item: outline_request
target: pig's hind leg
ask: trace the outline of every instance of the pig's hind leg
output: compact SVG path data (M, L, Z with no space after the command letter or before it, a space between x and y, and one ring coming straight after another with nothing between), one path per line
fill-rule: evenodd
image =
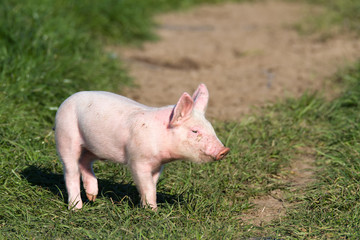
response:
M95 201L96 197L98 193L98 184L97 180L93 171L92 165L96 157L96 156L89 151L84 149L80 158L79 162L80 170L82 178L84 189L85 189L87 198L91 201Z
M64 167L64 177L68 195L68 199L69 209L81 209L83 204L81 199L80 190L80 178L79 161L81 154L82 150L80 144L73 144L69 143L69 139L63 139L58 136L57 139L57 144L58 152Z

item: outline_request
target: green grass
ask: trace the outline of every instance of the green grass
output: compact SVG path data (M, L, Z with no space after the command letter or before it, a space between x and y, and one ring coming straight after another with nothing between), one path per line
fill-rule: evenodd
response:
M348 237L357 239L359 231L359 176L360 166L358 159L360 151L359 138L359 131L360 66L352 72L345 75L350 90L334 101L328 102L314 95L305 95L300 99L292 99L268 109L258 116L250 117L242 123L215 123L216 129L220 137L232 150L231 155L224 161L212 164L200 165L183 162L172 163L167 166L158 185L159 211L155 213L149 210L140 208L136 189L127 170L123 166L110 163L99 162L94 166L99 180L101 194L95 203L85 205L84 209L78 212L67 211L65 202L66 196L62 175L61 165L55 154L52 136L35 139L26 144L7 141L8 151L18 158L2 162L1 178L2 182L1 189L1 231L4 237L11 238L114 238L230 238L269 236L287 238L333 238ZM316 162L318 168L317 181L301 195L289 195L289 201L298 203L294 209L289 209L286 218L261 227L254 227L239 218L252 207L250 201L253 197L264 195L276 189L288 190L289 186L280 177L283 169L291 163L292 157L300 152L299 147L307 147L317 149Z
M314 238L337 239L343 238L358 239L360 236L360 216L359 212L360 208L360 163L359 159L360 149L360 133L359 129L360 111L360 64L357 64L352 71L340 77L350 84L347 89L341 97L331 102L327 103L320 102L321 105L312 109L308 114L312 115L306 118L314 119L313 128L317 129L319 133L312 134L311 138L316 145L314 146L317 151L317 159L316 163L318 166L317 181L299 200L300 204L297 208L290 211L286 220L280 223L276 223L275 226L279 227L279 232L294 237Z
M166 167L158 185L159 211L155 212L140 207L138 194L128 171L121 165L99 162L94 166L99 181L100 195L94 204L86 203L83 210L76 212L68 211L61 164L56 155L52 129L56 107L68 96L75 91L97 89L117 91L131 82L116 57L103 52L104 43L131 44L153 39L151 16L162 11L182 9L204 2L221 2L217 1L147 1L86 1L34 0L21 2L6 0L0 2L0 236L5 239L153 239L223 239L257 237L277 237L294 239L359 238L359 210L360 152L359 137L360 63L350 71L341 73L338 77L346 88L341 97L330 102L324 100L316 94L305 94L301 99L291 99L264 110L258 115L248 116L241 122L216 122L214 126L221 140L233 150L224 161L203 165L180 162L170 164ZM281 221L275 221L261 227L257 227L241 220L241 216L252 209L252 199L277 189L287 192L287 201L295 204ZM316 181L300 194L292 193L287 182L283 180L284 169L290 165L293 158L302 154L300 149L305 147L316 150L316 165L318 169ZM344 7L358 17L357 2L350 6L350 1L343 1ZM340 11L337 17L356 26L356 19ZM336 5L336 1L330 1L329 8Z
M296 28L300 33L309 34L320 33L323 38L331 37L334 34L340 34L345 32L349 32L356 33L358 36L360 33L360 28L359 24L360 18L360 2L355 0L300 0L307 2L315 6L321 6L324 10L319 14L312 14L306 19L302 22L296 24ZM299 0L288 0L294 2L299 2Z

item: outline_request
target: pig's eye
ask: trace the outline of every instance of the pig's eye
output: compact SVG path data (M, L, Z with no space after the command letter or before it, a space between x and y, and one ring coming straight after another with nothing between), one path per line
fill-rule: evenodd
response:
M197 133L199 132L196 130L192 130L192 132L196 134Z

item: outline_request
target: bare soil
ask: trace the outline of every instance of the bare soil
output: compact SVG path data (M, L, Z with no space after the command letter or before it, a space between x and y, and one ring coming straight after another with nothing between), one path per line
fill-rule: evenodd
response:
M137 87L123 90L122 94L149 106L162 106L176 103L183 91L192 93L201 82L208 86L210 95L207 117L223 120L239 120L255 106L262 106L287 97L298 97L306 91L319 91L330 97L337 91L328 79L339 69L360 58L360 40L339 34L323 40L317 36L300 36L293 26L308 16L322 10L303 3L292 3L277 1L263 1L254 3L227 3L209 6L205 5L188 11L165 14L157 17L158 26L157 33L160 37L160 41L147 43L139 48L122 48L118 46L110 46L108 50L117 53L127 65ZM255 208L240 218L244 221L249 221L259 226L284 215L289 203L285 202L284 191L276 190L266 196L252 200ZM314 156L310 154L303 154L293 161L292 166L285 175L293 190L299 192L313 181L314 167L313 168Z
M183 91L192 92L201 81L208 86L210 93L210 100L207 113L208 117L223 120L238 120L254 106L262 106L285 97L297 97L307 90L314 91L323 91L325 95L334 93L333 85L326 80L335 73L338 69L360 57L360 40L342 35L334 36L326 40L319 40L319 37L309 36L300 36L293 26L306 17L320 11L311 5L276 1L263 1L255 3L228 3L216 5L205 5L188 11L172 13L161 15L156 18L158 24L157 33L160 37L160 41L147 43L139 48L131 48L109 47L111 51L116 52L126 63L138 87L125 89L122 94L149 106L158 106L175 104Z

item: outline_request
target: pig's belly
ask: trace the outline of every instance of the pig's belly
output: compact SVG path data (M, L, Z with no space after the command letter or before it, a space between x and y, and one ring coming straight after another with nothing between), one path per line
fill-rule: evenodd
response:
M112 144L107 144L106 142L90 141L91 142L86 142L82 145L84 149L85 149L94 155L96 159L101 160L107 160L118 163L127 164L127 161L125 151L125 147L123 146L115 146Z

